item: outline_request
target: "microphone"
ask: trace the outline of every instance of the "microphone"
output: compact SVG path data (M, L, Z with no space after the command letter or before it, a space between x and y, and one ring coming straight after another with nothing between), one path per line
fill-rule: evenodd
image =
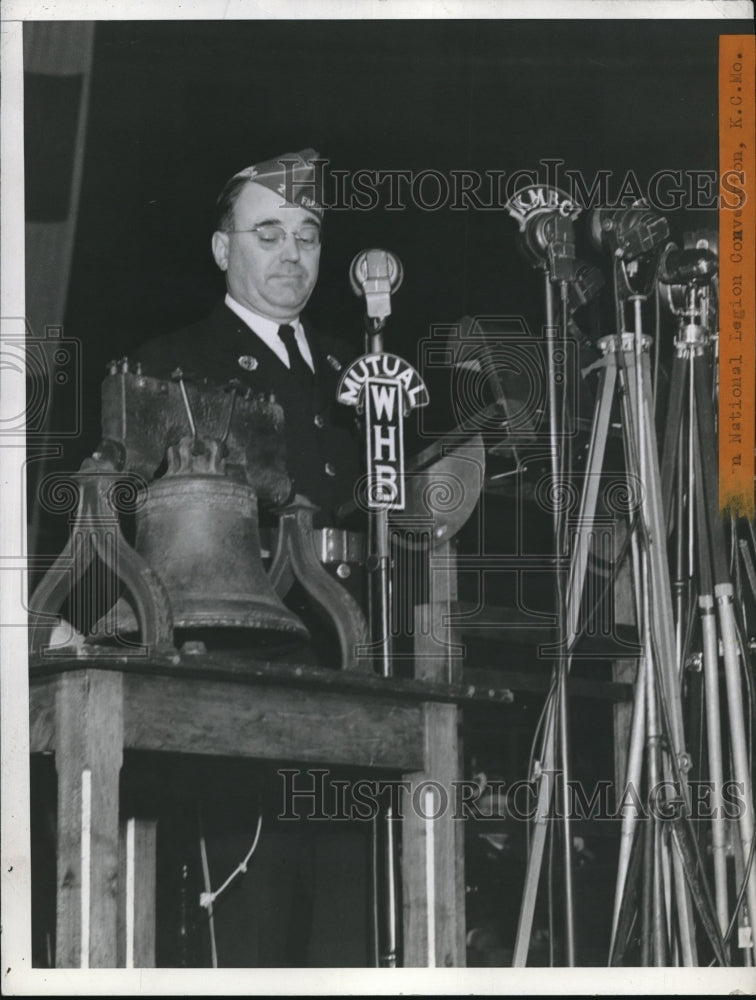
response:
M661 259L659 273L659 280L666 284L689 284L704 285L709 283L717 272L718 267L717 256L713 251L702 247L695 249L679 249L672 243L665 251Z
M632 261L651 252L669 237L669 229L666 219L654 213L642 202L636 202L632 207L611 210L599 208L594 209L589 219L589 234L595 246L600 249L605 242L611 253L622 260Z
M574 280L571 284L569 290L569 302L572 313L591 302L599 293L605 284L603 275L598 268L579 259L576 263Z
M557 188L540 185L531 185L515 192L507 203L506 210L519 226L519 248L527 260L536 268L543 269L545 262L551 282L569 282L574 279L575 263L575 242L573 222L582 209L564 192Z
M571 220L555 212L550 212L534 216L526 221L520 235L520 247L532 264L540 265L545 259L548 265L552 281L570 281L574 278L575 258L575 244L574 227Z
M391 313L391 293L399 288L403 279L403 268L397 257L386 251L378 248L359 252L350 265L350 283L356 295L365 295L367 311L367 317L373 320L385 320Z

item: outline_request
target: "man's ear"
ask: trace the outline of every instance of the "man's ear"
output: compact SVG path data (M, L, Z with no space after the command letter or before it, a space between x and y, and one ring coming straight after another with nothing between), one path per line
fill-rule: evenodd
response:
M220 270L224 272L228 270L228 257L229 237L227 233L219 231L214 231L212 238L212 250L215 261Z

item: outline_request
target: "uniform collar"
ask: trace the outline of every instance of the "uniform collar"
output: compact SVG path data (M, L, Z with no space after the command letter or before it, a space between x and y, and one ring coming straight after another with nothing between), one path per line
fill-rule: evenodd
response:
M249 328L279 359L287 368L289 365L288 353L278 334L280 323L257 313L238 303L230 294L226 292L225 305L241 319ZM314 361L311 349L304 332L300 318L296 317L288 323L294 328L298 347L306 363L314 372Z

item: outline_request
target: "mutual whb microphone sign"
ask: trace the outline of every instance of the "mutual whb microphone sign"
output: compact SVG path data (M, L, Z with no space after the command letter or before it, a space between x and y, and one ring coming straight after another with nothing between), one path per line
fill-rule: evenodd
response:
M367 473L367 505L369 509L401 510L405 508L403 421L412 410L428 404L428 393L422 378L408 362L393 354L375 351L356 360L343 372L337 391L337 402L355 407L365 418ZM359 254L353 262L350 275L355 293L365 295L368 318L382 320L390 314L390 294L401 281L402 271L398 260L386 251L370 250Z
M410 364L396 355L385 353L373 353L359 358L343 373L337 392L337 400L341 403L358 407L358 412L364 412L367 444L367 503L369 508L403 510L405 506L403 426L404 419L413 409L428 404L428 392L422 379Z

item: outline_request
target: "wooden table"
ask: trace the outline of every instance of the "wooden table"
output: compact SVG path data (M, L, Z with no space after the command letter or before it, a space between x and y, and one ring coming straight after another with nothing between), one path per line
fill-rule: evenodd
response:
M155 825L119 816L119 775L125 749L187 753L388 770L410 782L410 797L423 781L434 780L448 789L453 804L452 781L461 777L456 686L425 680L404 681L314 668L257 663L208 654L159 658L47 657L31 669L31 750L54 753L58 775L57 941L56 962L59 967L148 967L155 962ZM433 821L405 807L401 828L402 948L405 966L463 966L465 956L463 826L451 807Z

